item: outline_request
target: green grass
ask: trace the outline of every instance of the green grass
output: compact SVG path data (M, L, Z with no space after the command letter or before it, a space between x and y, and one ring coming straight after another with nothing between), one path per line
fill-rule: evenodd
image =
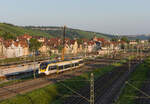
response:
M117 66L115 67L119 66L118 67L122 65L121 63L113 63L112 65Z
M89 84L90 83L86 80L89 80L89 77L91 72L86 72L88 73L85 73L79 76L74 77L70 79L67 79L63 81L60 83L59 83L52 84L42 88L32 91L22 95L18 95L15 97L13 97L11 98L0 102L0 104L32 104L30 98L32 99L33 103L34 104L61 104L61 103L66 97L67 96L72 94L72 92L66 88L62 86L62 84L61 83L63 83L64 84L77 91L78 90L83 87ZM98 69L91 71L94 73L95 79L96 79L101 76L105 73L110 72L108 71L114 70L112 69L116 66L110 65L112 66L107 66L102 68L98 68ZM78 81L81 80L83 81Z
M150 59L146 60L143 64L140 64L137 68L131 75L128 82L134 86L138 88L141 88L142 86L143 81L144 81L149 77L147 73L149 72L149 67L146 65L149 65L150 61ZM115 103L118 104L134 104L134 99L128 96L136 96L137 94L137 90L127 84L126 83L125 88L122 89L122 92L117 102Z

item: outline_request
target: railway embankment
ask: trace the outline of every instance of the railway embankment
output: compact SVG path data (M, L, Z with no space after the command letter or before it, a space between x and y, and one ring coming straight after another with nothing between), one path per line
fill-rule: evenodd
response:
M117 66L121 64L116 64L112 65L106 66L102 68L98 68L89 72L84 73L79 76L76 76L70 79L67 79L63 81L59 82L58 83L57 82L58 80L45 79L45 80L49 80L55 82L56 82L55 84L51 84L45 87L35 90L32 91L25 94L20 94L20 93L16 96L6 100L0 102L0 104L9 104L13 103L18 104L23 104L25 101L25 104L55 104L59 104L65 99L69 96L73 94L68 88L69 88L73 89L73 90L77 91L85 86L89 85L89 77L91 72L93 72L96 80L96 78L98 78L108 72L109 72L114 69L115 71L114 67L119 67ZM67 89L66 86L68 87ZM61 78L60 80L62 80Z
M142 63L138 65L133 73L131 73L130 78L129 76L128 81L126 81L125 85L122 87L120 95L118 99L115 104L150 104L147 102L150 102L149 97L150 93L148 89L149 89L150 82L148 81L150 81L149 76L150 72L149 67L150 69L150 58L147 59Z

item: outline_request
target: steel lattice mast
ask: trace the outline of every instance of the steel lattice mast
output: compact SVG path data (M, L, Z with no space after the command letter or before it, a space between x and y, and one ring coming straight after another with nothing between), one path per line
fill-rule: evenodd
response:
M94 75L95 74L91 73L90 86L90 104L94 104Z

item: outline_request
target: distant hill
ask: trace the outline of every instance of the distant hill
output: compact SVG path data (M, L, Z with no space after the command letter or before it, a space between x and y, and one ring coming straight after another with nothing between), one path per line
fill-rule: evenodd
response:
M139 35L134 35L126 36L131 40L136 40L137 39L142 40L146 40L150 39L150 34L143 34Z
M53 36L45 32L38 30L27 29L19 26L16 26L12 24L4 23L0 23L0 36L1 36L6 33L8 33L14 36L17 36L22 35L26 33L31 35L34 36L40 36L51 37Z
M5 35L9 34L14 37L16 37L20 35L22 35L26 33L27 34L29 34L33 36L41 36L50 38L53 37L57 37L61 38L63 33L63 31L62 27L56 27L46 26L42 27L38 26L24 26L26 27L21 26L17 26L12 24L4 23L0 23L0 36L4 37ZM78 38L85 38L90 39L94 37L95 36L107 39L109 39L113 37L112 35L102 33L87 31L76 29L67 28L66 31L66 37L71 39Z
M69 38L73 39L76 38L85 38L90 39L94 37L95 36L107 39L109 39L113 37L112 35L102 33L87 31L77 29L67 28L66 31L66 37ZM49 34L52 34L53 37L62 37L63 31L62 27L52 27L48 26L40 27L28 26L24 27L28 29L39 30L45 32Z

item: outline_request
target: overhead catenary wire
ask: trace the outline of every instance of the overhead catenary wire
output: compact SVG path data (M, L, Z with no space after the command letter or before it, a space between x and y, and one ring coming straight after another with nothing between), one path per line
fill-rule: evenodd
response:
M34 103L31 97L30 96L21 94L16 91L4 88L5 87L0 87L2 89L9 91L9 92L17 94L21 96L25 96L30 100L31 104L35 104Z
M126 84L127 84L131 87L135 89L144 95L148 97L146 98L150 98L150 95L149 95L143 91L131 84L127 81L126 80Z
M79 93L74 90L68 86L59 81L59 84L63 85L64 87L68 89L82 98L89 102L91 101L87 98L83 96Z

